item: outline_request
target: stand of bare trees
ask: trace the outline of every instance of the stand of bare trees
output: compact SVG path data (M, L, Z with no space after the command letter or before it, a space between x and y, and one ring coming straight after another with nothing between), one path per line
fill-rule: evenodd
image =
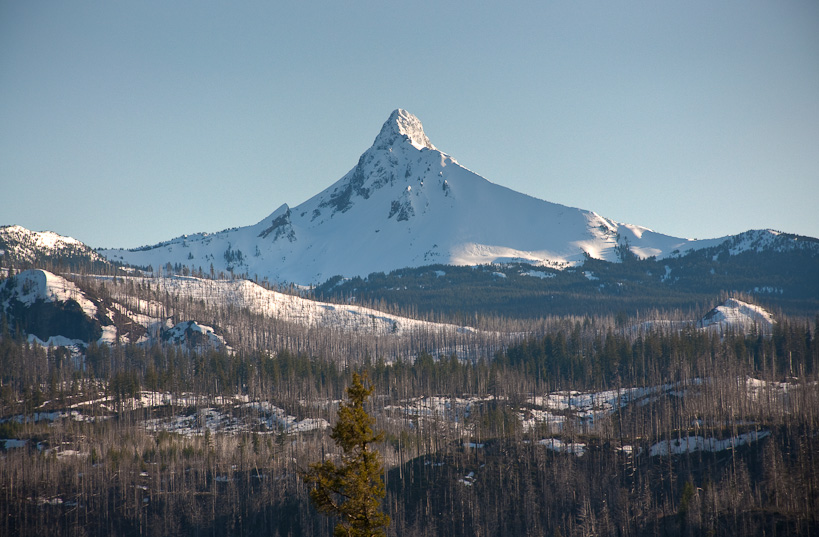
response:
M331 535L333 523L312 511L300 471L336 449L323 427L298 427L323 420L332 426L336 408L355 371L366 371L375 388L372 412L386 439L379 447L386 465L384 510L393 519L387 535L620 535L813 535L819 532L819 406L817 322L780 317L772 334L722 334L692 329L632 329L633 320L609 318L557 318L514 324L522 333L514 337L422 332L405 339L304 327L229 307L174 298L156 287L122 280L96 288L98 297L114 296L130 309L157 307L156 316L199 320L221 328L235 350L198 352L172 346L92 345L79 354L65 349L38 347L0 320L0 535ZM567 405L551 409L553 421L533 419L545 411L537 399L566 396ZM287 423L268 420L272 405L293 419ZM581 408L579 400L593 393L595 404Z

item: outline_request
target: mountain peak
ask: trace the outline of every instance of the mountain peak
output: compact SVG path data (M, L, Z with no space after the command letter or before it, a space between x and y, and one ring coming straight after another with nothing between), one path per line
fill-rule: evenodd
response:
M413 146L419 150L425 148L433 150L436 149L424 132L423 127L419 119L412 114L402 109L397 109L392 112L390 116L383 126L373 145L379 148L386 148L392 146L399 138L403 137Z

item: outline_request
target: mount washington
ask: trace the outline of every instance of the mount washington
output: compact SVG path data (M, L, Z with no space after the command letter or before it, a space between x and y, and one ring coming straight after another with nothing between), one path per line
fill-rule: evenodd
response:
M254 276L272 281L302 284L320 283L336 275L351 277L401 268L435 264L466 265L517 262L560 268L581 264L587 257L616 262L626 248L638 257L667 257L720 244L727 239L691 240L660 234L641 226L618 223L593 212L540 200L493 183L467 169L431 143L417 117L398 108L384 124L371 147L362 154L356 166L333 185L294 208L284 204L255 225L210 233L186 235L155 245L131 250L119 249L99 250L108 259L134 265L160 267L169 264ZM774 239L776 232L764 232Z

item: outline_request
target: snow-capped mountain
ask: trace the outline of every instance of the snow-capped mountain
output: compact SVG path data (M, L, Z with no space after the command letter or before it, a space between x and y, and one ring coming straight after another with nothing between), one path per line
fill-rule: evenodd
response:
M167 265L226 271L277 281L305 284L322 282L335 275L362 276L375 272L436 263L466 265L518 261L558 267L580 264L587 256L616 262L626 247L639 257L677 255L690 250L717 245L726 239L690 240L664 235L639 226L619 223L594 213L537 199L493 183L465 168L430 142L418 118L401 109L394 111L382 127L372 146L362 154L356 166L329 188L292 209L286 203L254 226L186 236L135 250L112 249L100 251L108 259L156 269Z

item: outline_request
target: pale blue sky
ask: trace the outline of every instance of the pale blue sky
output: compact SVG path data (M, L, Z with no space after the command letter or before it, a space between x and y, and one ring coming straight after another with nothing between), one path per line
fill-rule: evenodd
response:
M0 0L0 222L73 236L95 247L138 247L185 234L257 223L284 202L295 207L351 170L394 108L405 108L420 118L433 144L489 180L542 199L591 210L609 218L677 236L711 238L762 227L819 237L819 1L586 1L478 3L424 2L171 2L32 2Z

